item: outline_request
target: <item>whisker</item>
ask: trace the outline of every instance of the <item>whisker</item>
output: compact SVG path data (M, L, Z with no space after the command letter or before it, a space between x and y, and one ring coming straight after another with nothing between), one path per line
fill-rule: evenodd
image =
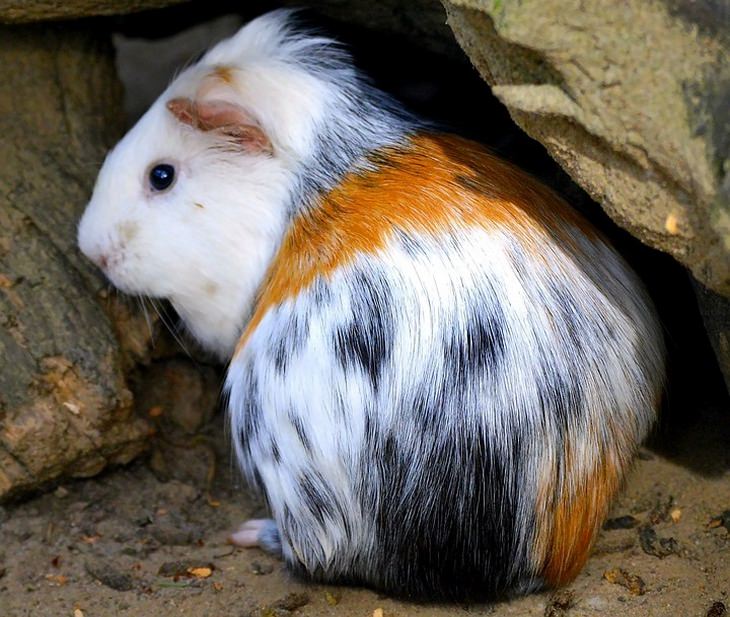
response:
M193 361L192 355L179 335L179 331L171 325L169 316L166 313L163 307L159 305L154 299L150 298L150 302L162 322L186 355Z
M151 343L154 349L155 344L155 340L154 333L152 325L147 308L144 296L136 296L139 305L142 311L149 331Z

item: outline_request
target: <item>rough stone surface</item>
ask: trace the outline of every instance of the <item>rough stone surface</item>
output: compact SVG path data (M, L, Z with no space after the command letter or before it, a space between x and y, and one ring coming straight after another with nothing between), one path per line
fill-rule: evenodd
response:
M113 314L121 311L115 300L96 301L107 285L75 249L76 222L87 200L99 165L107 148L120 133L121 91L115 76L108 38L67 25L49 26L0 27L0 281L0 501L63 476L86 476L96 473L109 462L126 462L142 450L149 428L132 414L132 396L123 377L127 363L104 305ZM145 343L134 337L134 319L130 313L123 344L130 358L144 355Z
M695 293L708 337L713 348L727 387L730 393L730 300L712 292L695 281Z
M36 0L0 0L0 23L22 23L39 21L80 18L89 16L123 14L135 12L143 10L161 8L170 5L179 3L185 0Z
M234 34L243 25L244 20L236 15L227 15L202 23L167 37L154 40L130 37L115 33L113 39L116 51L117 72L124 86L124 106L128 124L133 124L149 108L168 85L172 76L183 66L217 42Z
M540 141L568 173L600 203L613 220L649 245L669 253L689 268L697 279L719 294L730 295L730 176L728 119L730 114L730 65L727 61L730 44L730 10L725 2L692 2L688 0L630 0L616 4L593 0L444 0L450 25L463 49L517 122L528 134Z
M446 13L438 0L381 0L374 2L367 0L312 0L305 3L328 17L342 22L363 25L375 33L395 34L424 49L449 56L459 55L458 46L454 44L453 36L446 22ZM287 5L296 7L302 4L295 0L284 0ZM377 40L374 36L373 44L377 46Z
M219 401L222 378L213 368L196 363L191 360L178 358L167 358L156 362L145 368L136 397L137 408L142 412L162 420L169 420L176 427L190 434L195 434L211 419Z

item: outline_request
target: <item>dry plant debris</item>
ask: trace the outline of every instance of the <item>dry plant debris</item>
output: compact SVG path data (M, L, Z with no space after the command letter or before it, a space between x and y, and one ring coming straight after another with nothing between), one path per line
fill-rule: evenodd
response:
M549 599L544 612L544 617L563 617L571 608L575 606L575 595L573 591L568 589L562 589L555 592Z
M637 575L629 574L625 570L618 568L607 570L602 577L611 583L620 585L626 588L633 595L644 595L646 589L644 581Z
M675 539L671 537L667 538L660 538L652 527L647 525L640 528L639 533L640 543L643 551L648 554L657 557L661 559L671 554L679 554L679 545Z

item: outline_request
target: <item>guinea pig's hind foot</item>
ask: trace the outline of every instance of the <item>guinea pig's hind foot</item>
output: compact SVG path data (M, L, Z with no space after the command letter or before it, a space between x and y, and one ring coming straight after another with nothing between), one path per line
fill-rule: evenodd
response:
M273 519L250 519L242 524L230 537L230 541L235 545L242 547L258 547L270 553L280 556L282 547L279 532Z

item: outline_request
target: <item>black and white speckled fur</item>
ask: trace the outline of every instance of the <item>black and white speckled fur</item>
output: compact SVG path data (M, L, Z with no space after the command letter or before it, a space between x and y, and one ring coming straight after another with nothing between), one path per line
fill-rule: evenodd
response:
M364 256L353 266L269 312L231 367L228 380L231 416L241 462L264 488L280 531L285 559L297 569L324 581L351 581L417 597L490 597L541 587L531 556L536 476L544 459L554 455L568 432L578 436L576 446L591 447L580 439L588 425L601 422L594 412L610 409L644 436L653 416L655 381L662 370L659 350L645 341L657 341L658 332L639 288L610 290L621 294L620 306L557 250L553 272L544 272L508 239L473 232L445 243L413 238L395 240L384 255ZM619 277L630 285L638 285L608 246L584 246L597 265L595 273L607 282ZM545 335L547 315L539 306L555 307L557 339ZM588 316L598 311L604 316L599 322ZM594 454L587 450L583 456L588 465Z

